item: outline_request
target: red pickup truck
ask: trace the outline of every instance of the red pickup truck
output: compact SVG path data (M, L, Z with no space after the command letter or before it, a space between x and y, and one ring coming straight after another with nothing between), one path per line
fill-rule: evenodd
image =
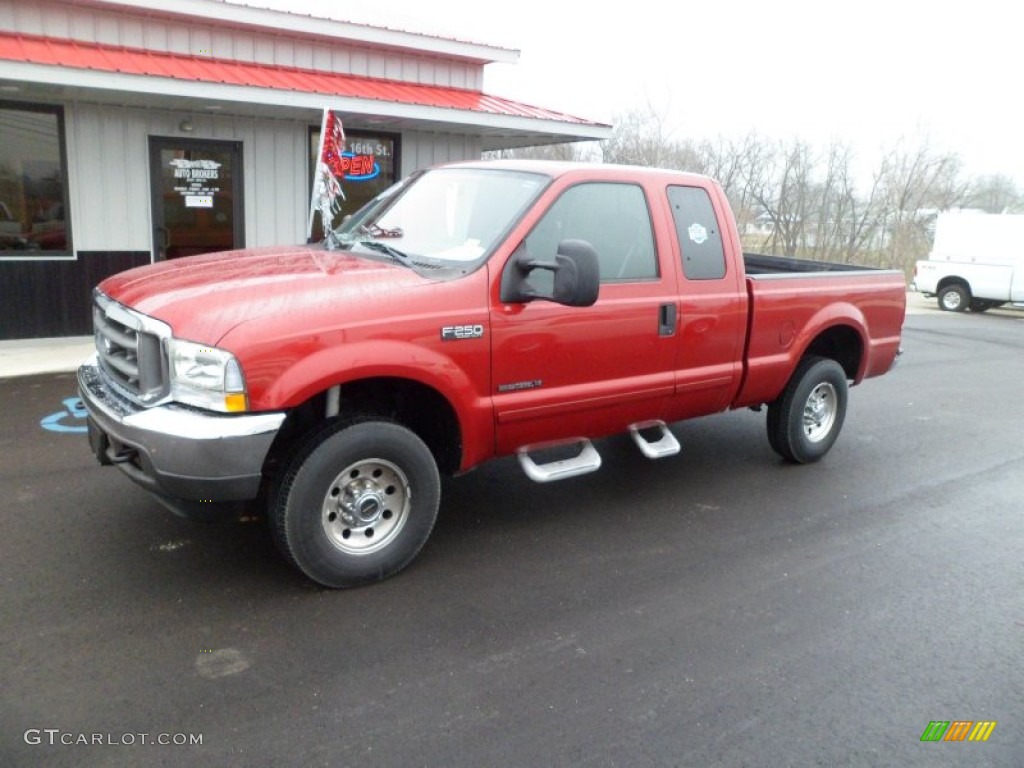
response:
M324 244L238 251L160 262L113 276L97 286L94 311L97 355L79 369L79 388L89 416L91 446L101 463L114 464L174 511L190 516L262 503L281 552L311 579L329 587L351 586L393 576L414 558L432 531L440 501L439 473L458 475L495 456L516 455L527 476L542 483L598 470L602 459L591 440L628 431L646 457L661 458L680 450L667 424L728 409L767 406L767 436L773 449L792 463L815 462L829 450L844 424L849 384L888 372L898 357L905 306L905 283L899 272L743 254L733 216L721 187L711 178L672 171L616 166L502 161L455 164L415 173L367 204Z

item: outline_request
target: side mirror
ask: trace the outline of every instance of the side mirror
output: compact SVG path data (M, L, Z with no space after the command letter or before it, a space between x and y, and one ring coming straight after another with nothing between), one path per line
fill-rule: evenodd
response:
M524 242L513 254L506 266L502 279L500 294L501 301L505 303L524 303L537 299L552 301L566 306L583 307L594 305L598 297L600 281L598 257L593 247L587 241L571 239L560 241L554 261L543 261L530 258ZM550 293L538 290L528 280L530 273L538 269L551 271L553 275L553 286Z

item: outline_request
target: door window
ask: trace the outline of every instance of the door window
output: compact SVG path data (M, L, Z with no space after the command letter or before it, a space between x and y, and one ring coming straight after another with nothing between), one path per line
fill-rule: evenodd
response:
M151 139L154 242L157 259L174 258L244 247L241 207L241 145L235 142L215 142L169 139Z
M585 183L567 189L547 211L526 239L529 256L534 259L553 260L560 242L567 239L581 239L591 244L597 252L602 283L658 279L658 269L650 216L643 190L637 185L616 183ZM550 289L551 273L545 270L534 270L529 279L542 289Z

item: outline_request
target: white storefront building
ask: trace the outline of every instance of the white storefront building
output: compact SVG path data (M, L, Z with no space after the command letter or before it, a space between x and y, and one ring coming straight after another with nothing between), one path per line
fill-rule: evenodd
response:
M413 170L448 161L477 158L486 150L609 137L610 126L484 94L484 66L494 62L515 63L518 51L466 41L205 0L93 0L76 2L0 0L0 339L88 334L91 288L106 275L150 261L215 250L305 241L312 166L323 108L332 107L343 117L351 163L345 190L351 208Z

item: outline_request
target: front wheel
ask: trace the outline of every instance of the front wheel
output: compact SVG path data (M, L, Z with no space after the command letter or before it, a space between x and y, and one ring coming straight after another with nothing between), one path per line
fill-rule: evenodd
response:
M810 463L821 459L831 448L839 434L845 418L848 396L848 387L845 371L835 360L817 357L807 357L801 361L781 397L769 405L767 425L769 441L772 448L784 458L795 463Z
M271 509L270 520L273 536L281 552L310 579L326 587L343 588L378 581L398 573L414 559L430 535L436 519L440 500L440 480L435 460L424 442L407 428L390 422L359 421L337 424L316 435L287 466Z

